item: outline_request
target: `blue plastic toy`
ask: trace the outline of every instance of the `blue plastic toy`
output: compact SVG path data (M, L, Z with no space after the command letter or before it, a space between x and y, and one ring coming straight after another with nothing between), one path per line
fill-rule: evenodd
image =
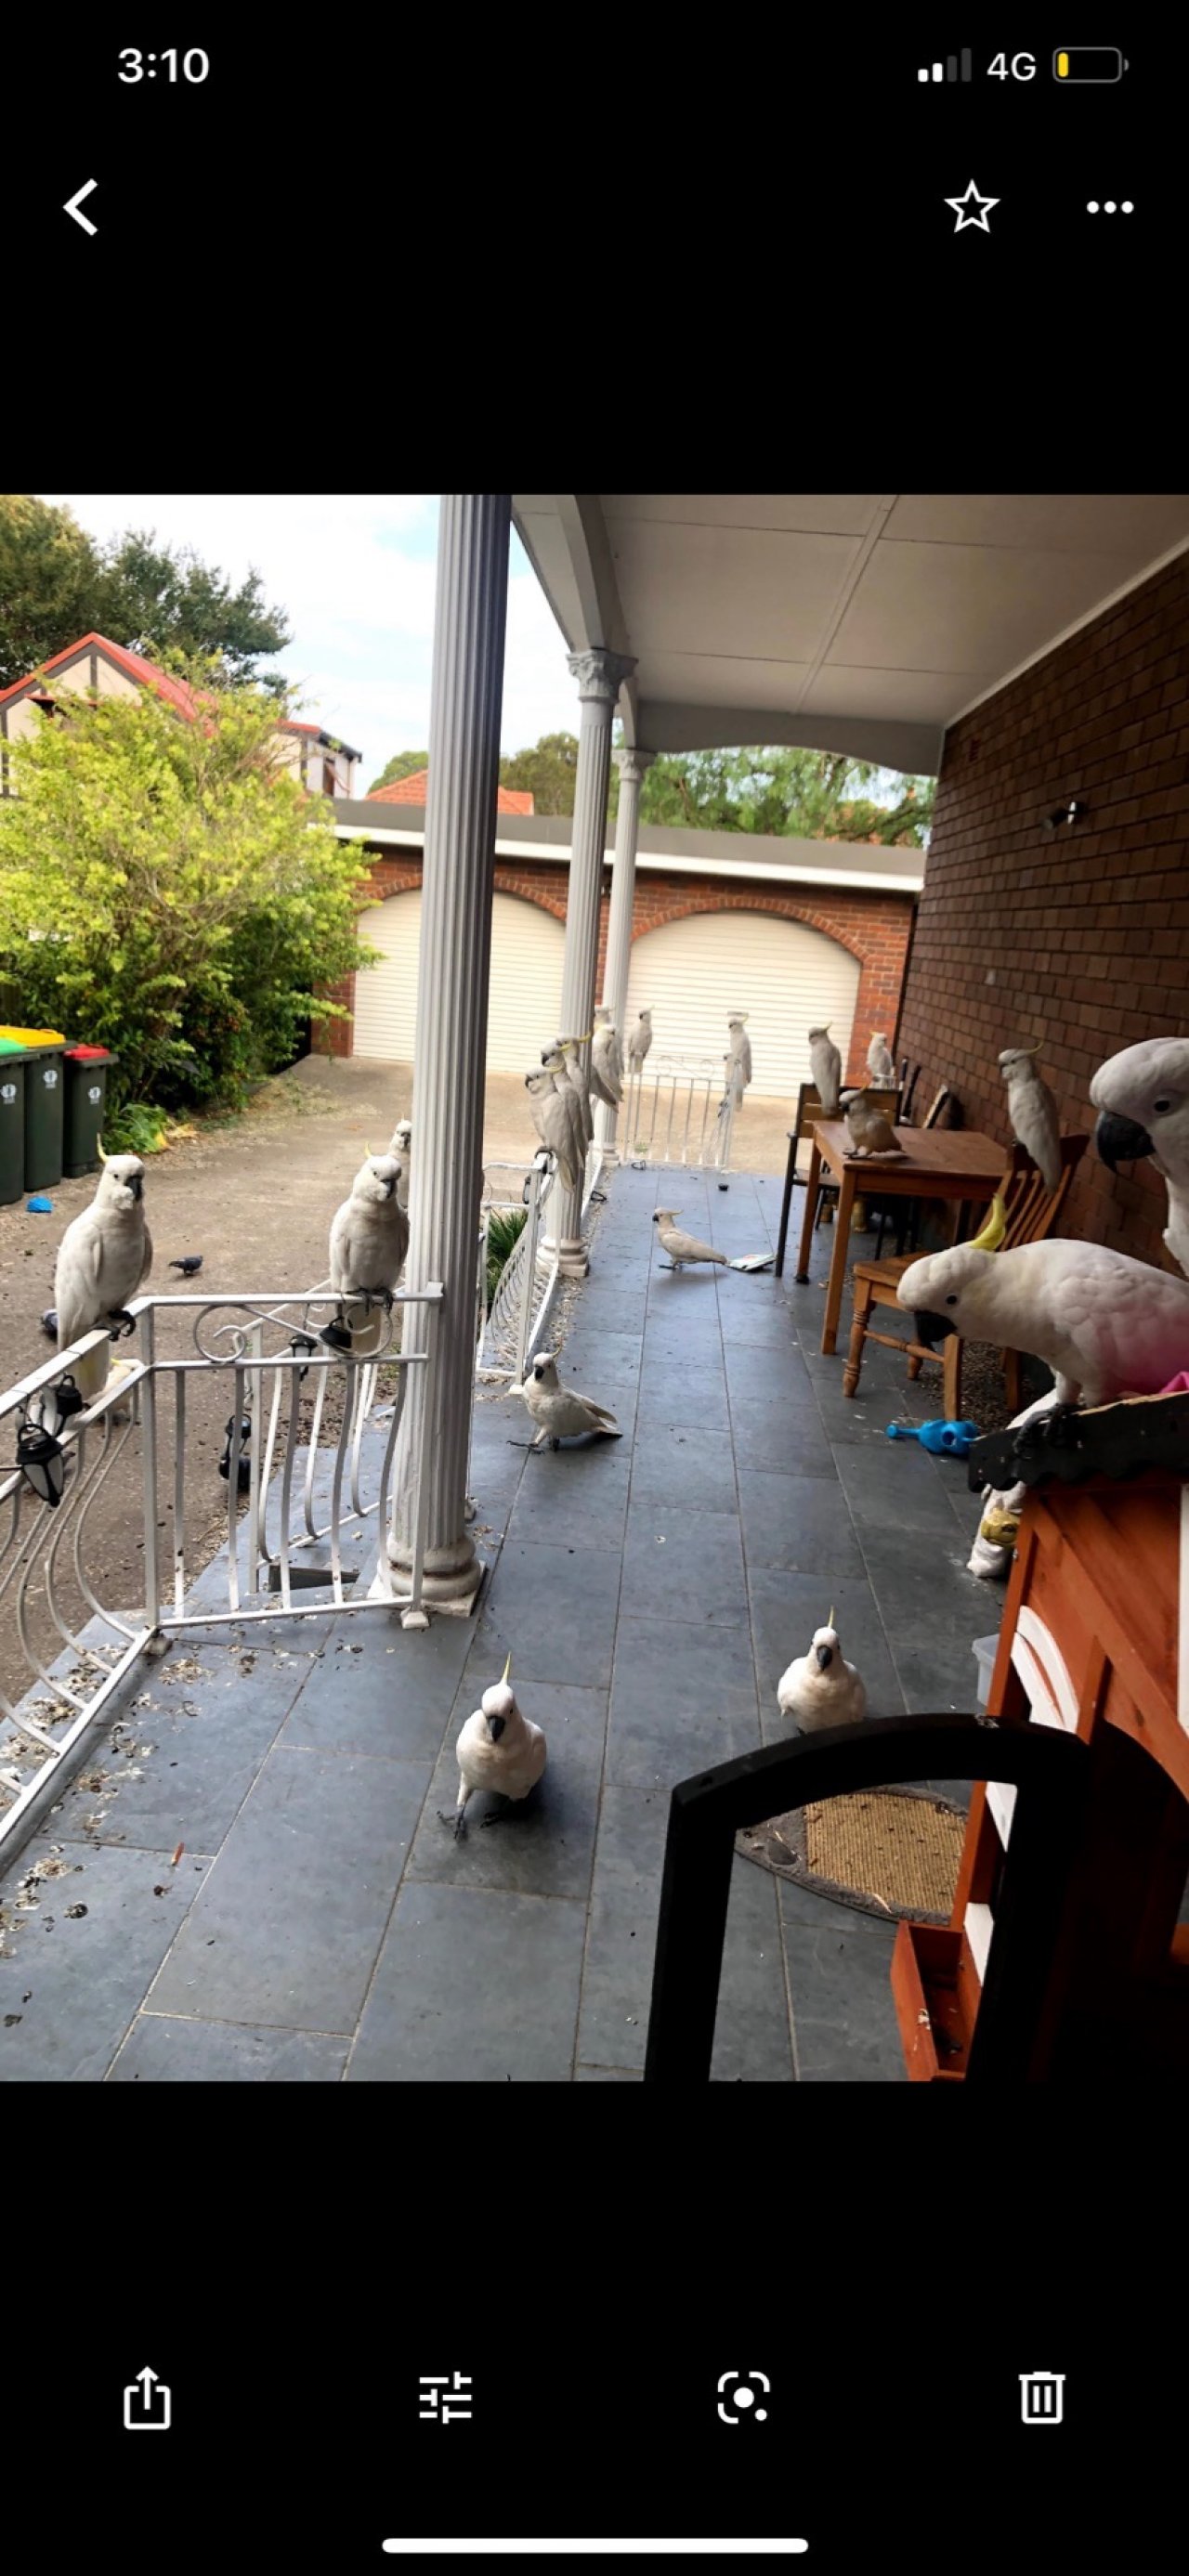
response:
M27 1212L42 1213L53 1213L52 1202L46 1195L39 1194L30 1198L27 1204Z
M888 1426L887 1435L890 1439L914 1439L933 1454L946 1454L961 1458L967 1455L972 1442L979 1437L978 1425L970 1421L930 1421L917 1427L895 1424Z

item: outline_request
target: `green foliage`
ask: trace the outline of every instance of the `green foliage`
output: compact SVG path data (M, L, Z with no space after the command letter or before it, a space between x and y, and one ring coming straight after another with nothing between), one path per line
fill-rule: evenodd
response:
M490 1216L488 1226L486 1283L489 1310L494 1299L502 1273L527 1222L527 1211L523 1209L496 1210Z
M565 732L543 736L535 746L499 760L499 783L505 787L532 792L537 815L568 816L573 815L578 752L578 738ZM609 787L609 813L613 816L617 806L618 772L613 766Z
M381 788L428 768L428 751L404 751L391 757L381 772L371 783L366 793L371 796Z
M222 685L216 664L169 656L168 666L200 692L201 715L186 721L147 687L133 698L59 699L63 721L41 722L9 752L16 795L0 804L0 972L18 987L25 1024L63 1026L116 1050L112 1104L239 1104L253 1079L286 1063L304 1022L343 1014L317 995L375 956L358 938L357 917L364 896L361 847L336 840L330 799L308 795L281 763L277 703L261 687Z
M155 1154L165 1149L168 1137L169 1121L166 1111L141 1102L118 1105L105 1115L104 1149L107 1154L130 1153L142 1156Z
M641 821L659 825L801 837L829 841L921 847L932 817L935 781L922 778L901 778L845 756L787 747L763 749L711 750L659 758L645 774L641 794Z
M175 650L188 656L215 657L226 679L250 679L261 656L279 651L291 640L285 614L264 602L260 575L252 571L238 589L200 561L192 549L158 545L154 533L130 530L104 547L98 546L65 508L49 506L31 495L0 495L0 688L21 680L47 659L93 631L136 651ZM284 685L276 675L266 675L262 683L278 694Z

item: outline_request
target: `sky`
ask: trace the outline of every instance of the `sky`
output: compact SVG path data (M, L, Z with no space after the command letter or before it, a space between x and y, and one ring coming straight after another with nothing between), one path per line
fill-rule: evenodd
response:
M286 608L295 642L267 664L285 671L305 703L300 711L362 753L361 784L365 789L395 751L427 748L438 505L437 496L100 496L45 494L42 500L70 508L82 526L99 542L130 528L152 531L171 546L187 545L238 585L252 568L261 574L265 599ZM578 732L578 703L565 660L566 646L518 538L512 533L501 749L512 754L554 731Z

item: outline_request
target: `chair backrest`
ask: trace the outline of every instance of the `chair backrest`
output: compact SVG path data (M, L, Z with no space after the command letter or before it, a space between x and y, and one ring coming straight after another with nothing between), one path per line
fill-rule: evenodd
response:
M932 1129L936 1127L953 1096L948 1086L942 1085L937 1092L924 1118L923 1125L925 1129Z
M1060 1139L1061 1175L1057 1190L1050 1192L1026 1148L1017 1141L1000 1187L1005 1203L1007 1227L1002 1248L1007 1249L1044 1239L1052 1233L1067 1198L1075 1171L1090 1142L1085 1134L1071 1134Z
M914 1068L909 1076L909 1060L905 1056L900 1069L900 1076L902 1092L902 1104L901 1123L911 1123L913 1103L921 1069L919 1062Z

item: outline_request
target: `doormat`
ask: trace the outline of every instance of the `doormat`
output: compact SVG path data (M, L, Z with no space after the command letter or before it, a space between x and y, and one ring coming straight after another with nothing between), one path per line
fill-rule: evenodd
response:
M965 1812L928 1789L902 1788L852 1794L812 1804L739 1833L735 1847L742 1857L821 1896L887 1920L906 1917L943 1924L949 1921L967 1824Z

